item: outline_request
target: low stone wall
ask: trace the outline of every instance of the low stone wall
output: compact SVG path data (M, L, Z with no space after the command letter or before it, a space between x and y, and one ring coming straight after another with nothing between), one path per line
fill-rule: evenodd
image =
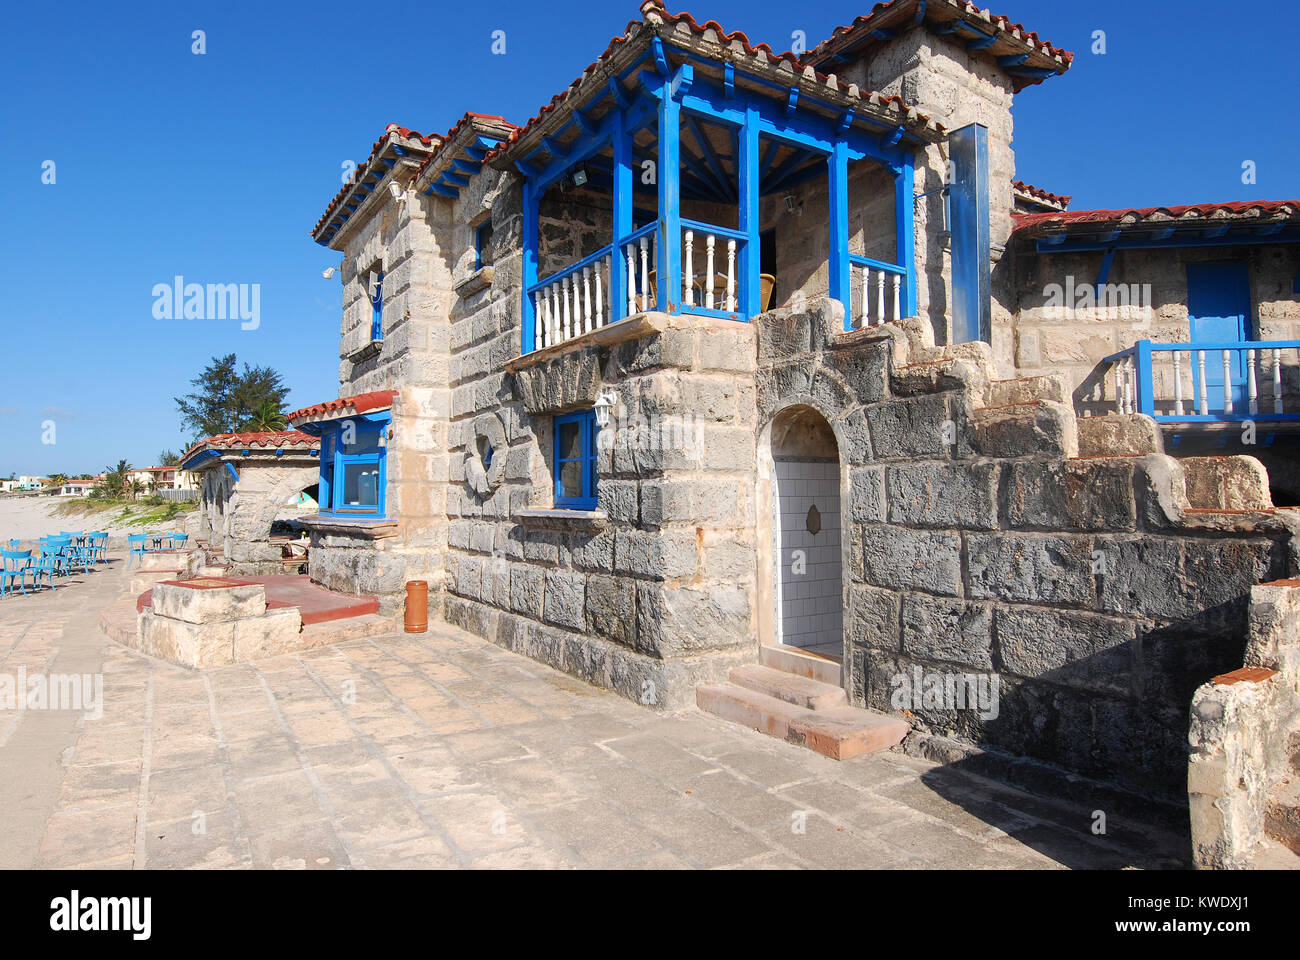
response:
M912 321L845 334L839 305L826 301L802 315L779 310L754 321L759 335L759 428L791 405L811 406L832 425L845 466L846 686L851 703L883 711L896 711L900 678L976 675L999 679L997 710L945 709L941 702L907 701L917 736L950 737L1044 760L1153 795L1177 797L1184 791L1186 711L1199 681L1239 665L1246 642L1246 606L1252 585L1290 575L1295 568L1294 519L1268 510L1193 510L1182 466L1163 454L1080 457L1078 424L1056 380L997 382L989 348L978 343L936 349L927 326ZM1135 444L1146 431L1130 420L1111 431Z
M1293 773L1289 742L1300 725L1300 580L1255 586L1251 591L1248 642L1243 660L1245 667L1198 687L1192 702L1189 741L1191 749L1187 777L1194 861L1200 869L1238 869L1249 865L1259 851L1264 836L1268 793L1286 776Z
M153 587L151 605L140 611L137 632L129 645L145 653L188 667L218 666L272 656L300 648L302 619L297 607L268 609L264 585L225 578L205 578L181 582L168 580Z

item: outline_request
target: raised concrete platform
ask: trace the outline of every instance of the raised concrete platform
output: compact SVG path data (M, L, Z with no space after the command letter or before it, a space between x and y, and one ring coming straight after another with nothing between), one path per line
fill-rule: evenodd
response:
M230 578L221 576L204 578L215 581L227 581L232 584L260 584L265 590L266 606L267 610L295 607L299 610L304 626L332 621L377 614L379 609L378 598L370 596L350 596L335 593L313 583L305 575L272 576ZM152 591L148 590L137 599L137 613L152 605Z

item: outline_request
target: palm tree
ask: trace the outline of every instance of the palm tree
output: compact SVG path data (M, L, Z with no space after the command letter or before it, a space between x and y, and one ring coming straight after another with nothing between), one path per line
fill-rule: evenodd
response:
M259 432L276 432L284 430L287 424L285 417L279 405L267 398L259 403L253 413L250 425L252 430Z
M128 485L132 500L137 499L140 493L144 491L145 485L142 481L137 478L130 480L129 485Z
M121 458L116 468L106 467L104 471L105 475L104 486L105 490L110 496L118 497L126 493L129 483L128 476L132 468L127 461Z
M69 478L67 475L60 473L55 473L50 476L48 480L47 487L54 488L60 488L67 482Z

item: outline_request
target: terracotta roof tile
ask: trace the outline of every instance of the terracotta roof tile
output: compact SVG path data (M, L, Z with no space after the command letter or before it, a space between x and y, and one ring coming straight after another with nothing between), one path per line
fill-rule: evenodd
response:
M1073 62L1074 54L1039 38L1038 33L1027 30L1022 24L1012 22L1008 16L993 14L970 0L929 0L928 14L932 14L940 7L947 8L960 16L964 14L995 28L1009 39L1022 42L1035 50L1061 62L1059 72L1064 73ZM820 61L837 41L855 32L867 32L868 28L875 29L884 16L909 5L915 6L916 0L889 0L875 4L869 13L855 18L853 22L836 28L829 39L820 43L805 55L804 61L815 64ZM1024 80L1017 88L1039 82L1034 80ZM927 16L927 22L933 20L933 16Z
M220 450L257 448L262 449L273 449L287 447L315 448L319 443L319 439L295 430L288 431L231 433L215 435L196 442L180 457L180 465L165 469L184 469L183 465L191 456L205 447Z
M1049 224L1067 226L1082 224L1106 224L1179 221L1186 222L1199 222L1211 220L1247 220L1254 210L1257 217L1300 216L1300 200L1280 201L1248 201L1141 208L1084 210L1051 212L1014 216L1017 232Z
M332 219L339 205L348 194L364 177L365 171L381 154L391 134L396 133L404 139L417 141L431 148L436 148L442 141L437 135L422 135L418 132L390 122L386 127L384 134L374 142L369 156L356 167L361 173L358 177L350 178L340 189L328 205L326 210L311 231L314 236Z
M487 159L492 160L502 155L573 94L587 77L592 74L621 46L629 42L633 29L643 22L654 24L657 20L668 26L683 26L695 36L703 36L712 31L723 46L739 43L746 56L761 59L773 64L788 63L793 75L815 80L824 85L833 84L839 92L871 100L873 104L895 105L908 120L943 130L942 126L919 113L901 98L868 91L859 91L857 85L843 82L832 74L822 74L791 52L778 53L767 43L751 44L746 34L739 31L728 32L713 19L700 25L689 12L669 13L660 0L644 0L640 7L644 21L630 21L624 35L613 37L604 52L594 61L564 90L556 94L506 140L488 155Z
M1022 181L1018 180L1013 182L1013 189L1024 196L1037 202L1058 207L1063 210L1067 207L1072 199L1072 195L1057 195Z
M359 414L392 406L399 392L395 390L375 391L318 403L292 412L286 415L286 419L290 422L336 411L350 409Z

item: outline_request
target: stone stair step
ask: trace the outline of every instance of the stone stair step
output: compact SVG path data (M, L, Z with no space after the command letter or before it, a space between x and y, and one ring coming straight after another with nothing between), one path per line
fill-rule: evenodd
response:
M988 401L985 406L998 407L1045 400L1060 403L1069 403L1069 396L1062 379L1056 376L1047 375L990 382L987 395Z
M1265 833L1294 852L1300 855L1300 777L1293 777L1275 786L1268 796L1265 805Z
M1049 455L1068 459L1077 456L1078 444L1074 414L1066 405L1041 401L1004 406L980 408L973 411L971 422L973 446L980 454L991 457L1008 458Z
M806 709L823 710L843 705L845 701L845 694L842 688L813 679L757 664L746 664L730 670L729 679L734 684Z
M790 647L765 645L760 647L759 660L762 665L781 672L795 674L837 687L842 685L842 668L839 662Z
M706 712L795 744L804 746L832 759L842 760L888 749L902 741L910 728L905 720L847 706L818 710L810 710L732 683L701 685L697 690L697 705Z
M1300 870L1300 855L1288 848L1265 837L1261 842L1258 850L1245 869L1252 870Z

